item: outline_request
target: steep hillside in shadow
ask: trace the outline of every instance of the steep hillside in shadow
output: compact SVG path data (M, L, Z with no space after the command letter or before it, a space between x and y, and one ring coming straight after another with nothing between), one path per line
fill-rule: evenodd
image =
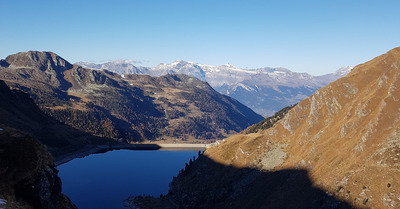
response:
M170 189L167 195L157 198L145 196L131 197L127 198L124 203L132 208L157 208L170 209L174 208L189 209L227 208L238 209L285 208L310 209L333 208L348 209L352 208L349 204L336 198L322 190L313 186L312 182L309 178L307 170L301 169L286 169L272 172L266 171L262 171L252 168L238 168L233 166L225 165L216 162L204 155L200 155L194 162L190 164L174 178L170 185Z
M6 208L60 208L71 209L75 208L68 198L61 193L61 181L57 175L57 171L52 155L47 151L51 151L54 156L60 156L83 149L90 143L100 143L113 142L110 140L94 137L82 132L58 123L54 120L42 113L29 97L29 95L17 90L10 90L4 82L0 80L0 199L5 200Z
M60 122L98 136L107 137L122 141L134 141L170 139L192 140L201 139L218 139L240 131L250 125L261 121L263 118L235 100L221 95L212 89L208 84L191 77L182 75L170 75L158 78L141 75L122 77L111 72L86 69L70 63L53 53L30 51L11 55L1 61L0 70L0 77L11 87L29 93L40 109Z
M97 137L88 134L60 123L45 114L40 110L29 96L29 95L18 90L10 90L4 82L0 80L0 126L3 130L13 132L15 131L33 137L43 144L47 146L47 150L56 158L72 153L76 153L96 146L97 145L107 145L116 143L114 140Z
M282 189L288 181L296 188L303 183L319 190L338 200L344 201L357 208L398 208L400 204L400 104L400 48L395 48L387 53L354 68L350 74L322 88L306 99L300 102L270 128L260 129L255 133L236 135L226 139L218 145L207 150L204 154L216 163L239 169L252 169L269 173L259 182L258 178L247 178L243 176L231 176L229 171L207 171L196 173L189 170L187 175L196 176L190 183L181 178L181 188L174 187L173 192L162 200L174 203L174 193L182 192L177 198L195 197L200 198L205 194L200 191L224 191L225 185L207 183L208 179L202 180L201 176L212 175L221 182L225 182L228 186L245 184L243 195L249 198L239 198L240 202L233 201L228 197L235 194L235 189L226 191L227 196L209 201L210 207L227 206L232 201L235 207L248 207L253 205L257 208L269 207L274 208L315 208L314 202L308 202L307 190L300 189L290 195L291 188ZM205 188L196 189L190 193L193 180ZM341 205L329 204L326 208L341 208ZM292 199L296 200L299 196L298 206L290 203ZM273 202L282 202L282 205L273 206ZM273 186L276 182L281 182L280 187ZM137 198L138 205L145 203ZM298 173L293 176L288 174ZM298 177L297 181L291 182Z

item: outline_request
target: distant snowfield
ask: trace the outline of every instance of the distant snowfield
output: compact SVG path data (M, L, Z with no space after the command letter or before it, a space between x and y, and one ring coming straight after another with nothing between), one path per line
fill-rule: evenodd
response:
M170 64L162 63L155 67L147 67L135 66L128 60L117 60L110 62L101 64L97 64L85 62L79 62L75 64L88 68L111 71L123 75L120 77L124 78L124 74L145 74L155 76L160 76L168 74L186 74L207 82L215 89L221 93L232 97L249 107L259 114L266 116L271 115L285 107L296 103L309 96L318 89L348 74L353 67L349 66L338 69L336 72L320 76L315 76L305 73L297 73L281 67L275 68L268 67L253 69L246 69L238 68L230 64L217 66L202 64L180 60L175 61Z

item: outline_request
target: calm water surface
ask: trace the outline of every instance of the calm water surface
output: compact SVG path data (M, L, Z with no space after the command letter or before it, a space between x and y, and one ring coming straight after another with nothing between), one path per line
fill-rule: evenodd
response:
M190 159L197 155L198 151L149 151L127 150L116 150L101 154L94 154L84 158L76 159L64 164L58 166L59 171L59 175L62 181L62 190L72 201L80 209L90 209L94 208L115 209L123 208L123 200L130 195L150 195L157 196L168 193L168 185L172 178L178 174L179 170L185 167L185 163L188 163Z

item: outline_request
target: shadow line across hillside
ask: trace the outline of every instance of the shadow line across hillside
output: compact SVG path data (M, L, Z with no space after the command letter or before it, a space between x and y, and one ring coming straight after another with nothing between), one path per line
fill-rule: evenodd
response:
M249 208L247 209L285 208L314 209L327 208L331 209L336 208L354 208L348 203L338 199L324 191L313 186L306 170L298 170L292 169L269 172L251 168L238 168L231 166L226 166L216 162L204 155L200 155L193 163L187 165L186 168L180 171L178 176L173 178L173 180L170 184L170 190L167 195L161 195L157 198L148 196L144 196L128 197L124 203L127 208L177 208L181 209L198 208L229 208L238 209Z

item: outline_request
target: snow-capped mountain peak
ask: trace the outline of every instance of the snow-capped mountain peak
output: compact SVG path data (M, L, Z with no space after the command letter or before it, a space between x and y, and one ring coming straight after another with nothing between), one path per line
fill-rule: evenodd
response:
M355 67L353 66L345 66L347 67L343 67L334 72L333 74L340 76L344 76L351 72L351 70Z
M230 68L236 68L236 67L229 63L222 65L223 67Z
M175 66L179 65L183 66L182 65L194 64L191 62L189 62L181 60L176 60L172 63L171 64L172 66L176 65Z

